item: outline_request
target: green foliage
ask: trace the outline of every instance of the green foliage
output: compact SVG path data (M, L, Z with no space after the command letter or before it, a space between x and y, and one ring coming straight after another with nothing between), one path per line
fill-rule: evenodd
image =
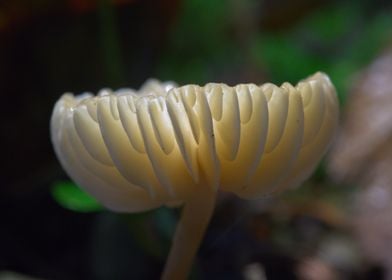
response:
M236 13L232 5L228 5L223 1L190 0L184 1L180 15L172 30L171 37L165 49L156 74L162 80L177 80L180 84L189 83L195 83L202 84L214 78L214 73L220 73L237 65L239 61L253 61L260 71L269 74L268 80L277 83L288 81L295 83L299 80L317 71L324 71L330 76L337 89L341 103L345 103L351 76L370 62L386 43L391 34L392 18L387 10L372 14L369 10L370 3L366 1L359 1L331 2L305 16L296 24L281 31L272 30L265 32L255 26L253 31L243 30L247 34L250 44L245 46L240 41L241 37L233 38L233 26L238 23L233 19ZM245 6L252 5L252 1L245 1L240 5ZM243 57L246 53L250 53L250 59ZM249 50L240 50L244 47L249 47ZM257 83L263 81L253 81Z
M166 254L166 252L170 246L171 239L174 233L175 227L177 221L172 209L166 207L162 207L156 210L141 213L123 214L119 215L128 226L131 235L137 242L145 252L152 256L160 257ZM54 184L51 190L52 196L58 204L67 209L72 211L86 213L100 211L104 209L103 206L92 197L81 189L75 184L69 181L59 181ZM153 221L154 227L149 221L149 220Z
M361 5L352 5L349 0L346 2L334 3L323 7L302 20L296 28L296 31L301 33L306 36L311 40L313 40L324 45L335 45L340 40L345 38L350 32L356 28L361 21L362 7Z
M67 209L78 212L94 212L102 210L104 208L96 200L78 187L78 186L71 182L67 181L59 181L54 184L51 190L53 198L62 206Z
M188 83L197 83L202 84L210 80L211 76L211 70L209 65L213 64L220 65L229 56L230 51L227 34L228 22L228 7L224 1L190 0L183 2L181 13L172 31L170 41L166 48L157 70L157 76L163 80L175 80L181 84Z
M266 68L273 81L280 83L287 80L293 83L304 77L318 70L328 73L336 87L339 95L340 101L344 104L350 82L349 78L357 71L370 62L386 43L391 34L392 18L386 13L371 17L366 16L366 5L354 5L349 0L347 3L335 2L328 6L314 12L289 30L279 33L274 32L260 34L255 38L252 51L255 61L261 66Z
M98 3L98 11L100 27L100 40L102 56L104 60L107 78L113 85L118 86L122 85L126 79L125 76L125 66L123 60L123 56L121 51L120 40L120 36L116 21L117 17L112 1L108 0L99 0Z

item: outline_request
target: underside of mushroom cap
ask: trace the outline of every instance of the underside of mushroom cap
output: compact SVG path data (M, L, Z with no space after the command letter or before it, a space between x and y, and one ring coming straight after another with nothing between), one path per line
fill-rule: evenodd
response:
M272 84L257 85L253 84L243 84L232 87L223 84L211 83L204 86L190 85L177 87L172 83L163 83L153 80L144 85L139 92L129 89L122 89L115 92L103 89L96 97L88 94L75 97L71 94L64 94L56 104L51 118L51 135L57 156L70 177L109 208L117 211L132 212L147 210L163 205L176 205L185 201L202 187L233 192L242 197L252 199L301 183L312 171L326 150L335 130L338 116L338 107L335 90L328 77L322 73L317 73L294 86L284 82L280 87Z

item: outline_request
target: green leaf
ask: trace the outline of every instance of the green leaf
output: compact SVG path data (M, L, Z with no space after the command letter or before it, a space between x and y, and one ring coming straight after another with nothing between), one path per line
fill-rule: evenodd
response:
M59 203L62 207L70 210L78 212L83 212L85 213L90 212L94 212L102 210L103 208L100 203L96 201L96 200L73 183L68 181L60 181L55 183L51 190L52 195L58 204Z

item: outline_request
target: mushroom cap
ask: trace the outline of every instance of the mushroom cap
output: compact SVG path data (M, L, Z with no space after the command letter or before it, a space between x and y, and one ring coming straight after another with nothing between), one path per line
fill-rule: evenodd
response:
M260 86L253 84L242 84L232 87L224 84L210 83L204 86L192 85L177 87L172 83L161 83L155 80L148 81L139 92L129 89L121 89L115 92L103 88L96 97L88 93L77 96L67 93L56 102L51 120L51 138L57 155L63 167L72 179L109 209L124 212L144 211L164 205L175 205L185 202L201 187L208 187L215 191L222 190L232 192L243 198L250 199L257 198L298 185L309 176L326 150L335 132L338 118L338 104L335 90L327 75L318 73L293 86L286 82L279 87L269 82Z

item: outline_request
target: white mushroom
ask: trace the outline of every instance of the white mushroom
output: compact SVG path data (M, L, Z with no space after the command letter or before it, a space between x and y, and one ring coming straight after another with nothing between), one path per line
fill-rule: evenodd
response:
M85 95L75 97L71 94L64 94L55 105L51 121L51 137L57 155L63 167L72 179L109 209L121 212L135 212L148 210L164 205L184 205L182 214L162 279L185 279L213 211L217 190L232 192L243 198L252 199L298 185L309 176L326 150L333 136L338 121L338 106L335 90L328 77L322 73L317 73L294 86L286 83L279 87L269 83L259 86L252 84L243 84L232 87L222 84L211 83L204 86L190 85L177 87L172 83L160 83L152 79L138 92L126 88L113 93L109 90L102 90L97 96Z

